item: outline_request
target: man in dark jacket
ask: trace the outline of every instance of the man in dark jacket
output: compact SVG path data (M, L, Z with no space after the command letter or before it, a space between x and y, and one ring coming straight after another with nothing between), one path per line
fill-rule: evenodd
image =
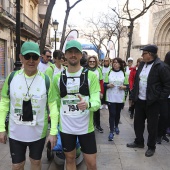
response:
M144 140L143 136L145 125L145 121L147 118L148 139L147 143L148 149L145 154L146 158L147 157L153 156L156 148L157 129L159 113L159 108L161 104L161 102L168 98L168 97L170 93L170 71L167 65L158 58L157 53L158 48L154 45L148 45L141 49L142 51L143 49L142 58L143 56L143 61L140 65L136 74L136 76L133 90L132 91L131 97L133 102L135 102L135 110L134 125L134 129L136 137L134 142L133 143L129 143L128 142L127 147L134 148L144 148Z

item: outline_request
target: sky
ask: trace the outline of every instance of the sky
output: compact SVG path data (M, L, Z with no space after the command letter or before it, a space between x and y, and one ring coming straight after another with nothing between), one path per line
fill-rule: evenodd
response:
M86 21L88 18L92 18L100 16L100 13L108 13L109 8L112 7L116 6L118 0L83 0L77 4L73 9L71 9L68 20L67 25L73 25L81 28L86 25ZM52 14L52 18L53 20L57 20L59 23L58 29L57 33L62 32L63 25L65 16L66 4L65 0L56 0L56 3L53 9ZM97 54L92 50L88 50L88 53L92 55L93 55ZM70 0L70 6L71 6L78 0ZM91 43L86 40L81 40L79 39L80 42L85 43ZM59 43L56 45L59 46ZM54 31L53 32L54 34Z
M77 26L82 25L87 18L91 18L98 15L102 12L107 12L109 6L112 7L117 3L117 0L83 0L80 2L71 10L68 21L68 24ZM58 31L62 31L63 23L65 16L66 4L65 0L56 0L56 3L53 9L52 14L52 18L53 20L57 20L59 22L59 26ZM77 0L70 0L70 5L73 5L76 1Z

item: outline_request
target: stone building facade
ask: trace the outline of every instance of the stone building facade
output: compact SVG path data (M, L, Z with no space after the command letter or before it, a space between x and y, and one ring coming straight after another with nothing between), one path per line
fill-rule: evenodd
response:
M134 29L133 33L131 51L131 57L134 58L134 63L136 63L137 57L141 57L141 53L140 48L146 45L150 44L154 44L158 46L158 56L163 60L167 52L170 51L170 30L169 32L170 24L170 2L169 0L167 0L167 5L165 5L159 6L155 5L151 8L150 8L148 12L137 20L136 21L134 25ZM122 37L121 42L120 53L120 57L126 60L127 49L128 39L127 37ZM169 5L168 6L168 1L169 1Z

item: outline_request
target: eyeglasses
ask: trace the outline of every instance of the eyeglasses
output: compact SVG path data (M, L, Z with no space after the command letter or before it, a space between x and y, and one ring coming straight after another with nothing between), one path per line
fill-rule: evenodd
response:
M89 63L95 63L95 61L89 61Z
M33 58L31 59L35 61L39 59L39 55L35 54L27 54L25 55L24 56L25 61L26 60L30 60L30 58Z

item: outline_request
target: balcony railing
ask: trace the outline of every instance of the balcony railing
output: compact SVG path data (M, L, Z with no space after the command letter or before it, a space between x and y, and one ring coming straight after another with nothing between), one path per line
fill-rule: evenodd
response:
M38 37L40 37L41 32L41 28L28 17L24 14L22 12L21 14L21 26L22 26L28 30L33 33Z
M12 19L15 20L14 13L15 12L11 12L8 8L8 11L7 11L1 7L0 8L0 13L2 13Z
M16 19L15 18L16 14L16 10L14 4L8 1L7 0L7 4L5 6L1 6L0 4L0 13L2 17L4 17L5 20L4 21L7 25L8 23L8 22L6 23L6 22L8 19L9 17L9 22L11 22L14 24ZM2 19L1 21L3 22Z

